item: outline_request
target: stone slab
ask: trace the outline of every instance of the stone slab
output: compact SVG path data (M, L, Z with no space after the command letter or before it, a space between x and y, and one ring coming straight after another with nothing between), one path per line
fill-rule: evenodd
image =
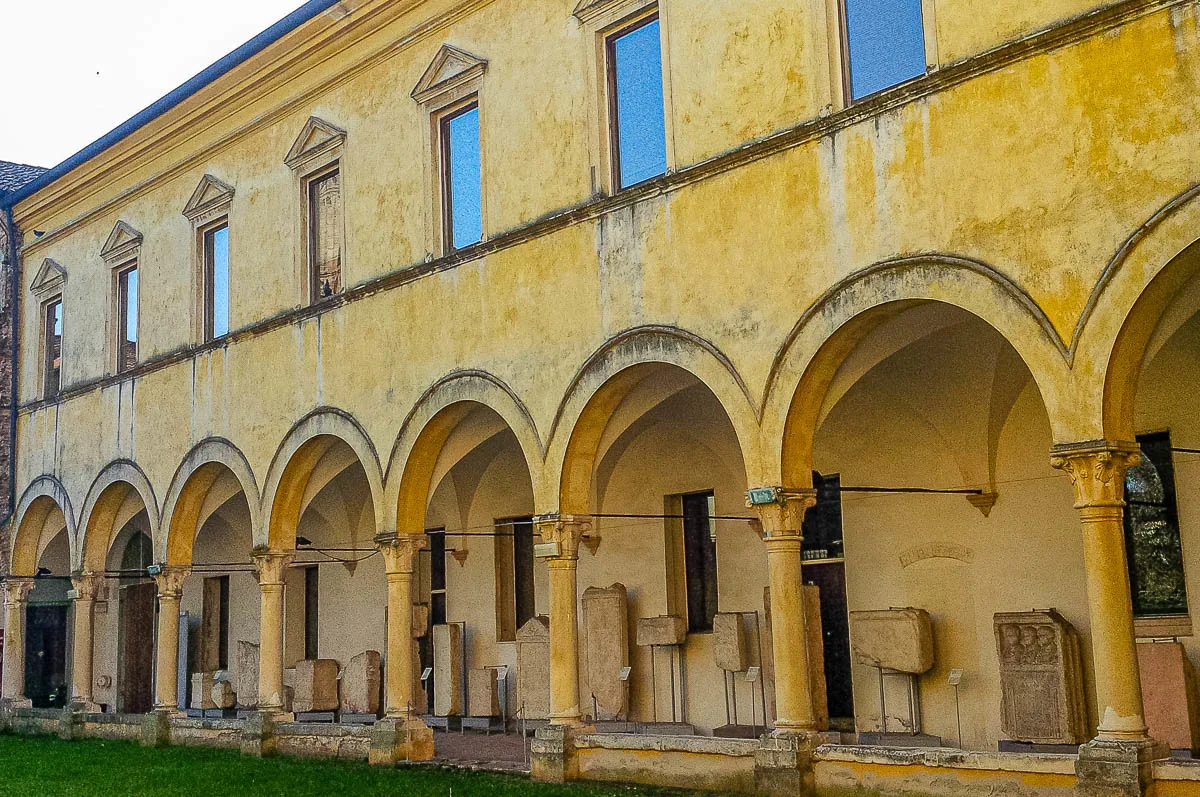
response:
M587 687L595 698L596 720L619 719L626 718L628 711L628 682L620 679L621 671L629 665L628 599L624 584L617 583L607 588L590 587L584 591L582 598L586 660Z
M377 715L380 707L381 663L381 653L369 650L354 657L348 662L342 674L341 685L341 711L357 714Z
M1088 738L1087 706L1083 683L1083 668L1079 638L1071 624L1051 608L1044 611L994 614L994 630L1000 667L1002 731L1009 739L1037 744L1060 745L1080 744Z
M211 709L218 709L217 705L213 702L212 694L215 672L200 672L192 674L191 681L191 698L190 709L201 711Z
M260 651L260 645L239 639L237 644L236 659L236 689L239 705L248 708L256 707L258 703L258 686Z
M293 711L298 714L302 713L335 711L339 708L338 687L338 665L336 661L328 659L301 660L296 664L293 700Z
M471 669L468 674L468 707L471 717L488 718L501 716L501 709L499 699L499 688L495 669Z
M858 664L918 675L929 671L934 664L932 626L927 610L914 608L901 608L884 610L854 611L849 613L850 634L854 660Z
M332 711L308 711L304 712L296 711L294 720L298 723L332 723L336 721L336 714Z
M729 672L744 672L749 666L747 638L743 616L739 613L717 613L714 618L712 642L716 668Z
M225 680L220 681L215 681L212 686L212 701L216 708L223 710L235 708L237 696L232 683Z
M429 628L430 609L428 604L423 603L413 604L413 612L412 639L419 639L425 637L428 632Z
M1147 642L1138 642L1137 651L1146 722L1152 738L1165 742L1174 750L1195 750L1200 748L1200 734L1198 728L1197 693L1194 670L1182 644L1176 641L1166 642Z
M545 720L549 718L549 618L544 616L535 616L525 623L516 635L517 660L517 679L516 708L517 716L529 720Z
M637 621L636 632L636 645L641 646L677 646L685 643L687 635L687 621L684 617L669 615L648 618L641 618Z
M457 716L463 714L463 677L464 657L463 638L464 626L460 623L433 626L434 668L434 714L438 716Z

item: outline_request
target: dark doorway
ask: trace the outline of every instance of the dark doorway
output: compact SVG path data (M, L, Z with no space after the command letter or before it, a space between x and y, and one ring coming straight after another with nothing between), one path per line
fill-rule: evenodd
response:
M118 712L136 714L148 713L153 708L153 680L154 632L157 589L153 581L120 587L119 610L120 669Z
M851 659L849 639L844 562L832 561L815 563L804 563L803 572L805 583L818 586L820 593L826 685L828 708L832 726L836 729L853 730L854 707L851 679ZM848 728L840 727L846 723L850 724Z
M66 673L67 655L68 604L31 604L27 607L26 622L26 674L25 694L35 708L62 708L66 703L68 694Z

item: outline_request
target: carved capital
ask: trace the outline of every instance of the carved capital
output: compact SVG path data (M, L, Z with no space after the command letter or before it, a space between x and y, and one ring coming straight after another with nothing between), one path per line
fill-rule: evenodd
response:
M815 489L787 490L781 488L776 490L777 500L767 504L751 504L748 498L747 505L757 513L758 530L764 540L784 538L802 538L802 525L807 510L816 504L817 497Z
M581 542L590 530L591 525L589 521L576 516L555 514L534 517L534 527L543 544L558 544L558 555L546 557L550 560L577 560Z
M190 568L179 566L163 566L154 577L157 588L159 600L172 600L178 602L182 596L184 581L190 573Z
M91 571L86 572L76 572L71 575L72 589L72 597L77 600L95 600L99 592L102 582L102 575Z
M254 552L252 556L254 565L260 586L273 585L284 585L284 573L294 559L296 553L261 549Z
M9 578L3 583L5 604L9 606L18 606L27 602L28 594L34 586L34 581L31 579L15 578Z
M1120 507L1124 505L1124 478L1126 471L1140 463L1141 459L1140 449L1134 444L1097 441L1092 443L1059 445L1052 448L1051 467L1063 470L1068 476L1074 488L1076 509L1092 507Z
M385 533L376 536L373 541L384 556L386 573L391 574L399 573L410 574L414 572L417 554L427 547L427 537L423 534L409 534Z

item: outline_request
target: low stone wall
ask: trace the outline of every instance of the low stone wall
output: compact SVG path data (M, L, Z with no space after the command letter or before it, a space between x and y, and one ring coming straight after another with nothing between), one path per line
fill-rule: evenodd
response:
M315 758L330 758L367 761L370 749L370 729L362 726L348 726L329 724L299 723L281 723L276 726L276 751L282 755Z
M85 714L77 715L71 735L76 738L87 738L135 741L141 739L141 715L109 714Z
M30 709L16 709L4 715L2 727L12 733L30 735L56 735L60 732L61 722L61 711L57 709Z
M240 750L243 721L228 719L201 719L179 718L170 720L170 742L175 745Z
M625 734L591 734L578 737L575 744L575 756L579 779L618 782L631 782L657 786L694 788L729 793L754 793L755 752L759 744L757 740L728 739L694 736L645 736Z
M1200 760L1169 760L1156 762L1153 768L1155 781L1154 792L1155 797L1200 797Z

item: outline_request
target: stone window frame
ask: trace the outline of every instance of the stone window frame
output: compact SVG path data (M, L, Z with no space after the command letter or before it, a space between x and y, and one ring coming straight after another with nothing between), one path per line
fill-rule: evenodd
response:
M47 342L48 338L47 314L50 306L57 301L63 305L63 333L60 345L60 355L64 361L66 319L64 295L68 272L53 258L44 258L30 286L30 291L33 295L39 309L38 330L38 339L36 357L38 364L38 392L42 399L50 399L61 394L63 378L61 364L59 375L59 390L52 394L47 390L48 360Z
M675 150L673 93L671 75L669 3L664 0L580 0L572 14L584 30L585 62L587 66L587 105L589 113L591 176L593 194L612 196L620 190L614 154L617 146L612 115L613 97L610 81L609 42L612 38L647 21L649 17L657 16L659 20L662 75L664 125L666 143L666 174L672 173L677 167Z
M298 202L295 232L299 245L296 249L294 268L300 306L313 306L334 297L323 297L315 290L310 188L314 184L336 172L339 176L339 196L341 204L341 246L342 250L341 275L343 292L347 283L347 266L350 260L346 210L347 176L345 153L347 131L317 116L310 116L286 156L285 163L294 174L294 194Z
M212 298L210 292L206 246L206 237L209 232L223 225L229 228L232 203L235 192L235 187L206 172L182 212L192 226L191 268L192 280L192 313L191 324L193 341L202 344L217 339L210 331L209 316L212 306ZM229 282L232 290L232 273Z
M479 115L480 194L481 242L488 240L486 121L483 85L488 66L488 60L465 50L444 42L410 94L426 115L423 177L427 201L426 250L430 257L447 256L455 251L448 229L449 213L446 203L444 179L447 166L443 141L443 121L466 111L472 105L477 107Z
M919 79L938 69L940 62L938 52L936 16L936 0L921 0L923 39L925 54L925 72L918 76L857 99L851 98L849 41L847 23L846 0L825 0L827 24L825 34L827 41L826 51L829 59L828 68L830 87L830 110L835 112L868 100L883 92Z
M127 373L134 368L121 368L121 347L120 343L121 327L120 277L129 271L138 268L138 290L136 311L138 324L138 360L142 357L141 300L144 293L142 275L140 268L143 235L124 220L118 220L101 250L101 257L109 270L110 278L108 324L106 345L108 366L113 375Z

